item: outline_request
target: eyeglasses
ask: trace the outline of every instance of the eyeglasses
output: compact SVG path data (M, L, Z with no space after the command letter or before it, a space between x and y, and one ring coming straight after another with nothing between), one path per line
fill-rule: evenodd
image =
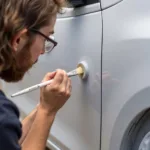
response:
M51 36L49 37L45 35L39 31L35 29L30 29L29 31L40 34L42 36L46 39L45 44L45 52L47 52L47 53L52 51L53 50L55 46L57 46L58 43L55 41L53 36Z

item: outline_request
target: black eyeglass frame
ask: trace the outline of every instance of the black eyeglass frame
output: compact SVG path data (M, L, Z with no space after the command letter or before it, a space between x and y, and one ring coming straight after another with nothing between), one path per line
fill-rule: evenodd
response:
M56 47L58 43L54 40L47 36L41 32L37 30L32 28L33 29L29 29L29 31L40 34L42 36L47 40L53 43L54 45L52 49L50 50L51 52L54 48L55 47Z

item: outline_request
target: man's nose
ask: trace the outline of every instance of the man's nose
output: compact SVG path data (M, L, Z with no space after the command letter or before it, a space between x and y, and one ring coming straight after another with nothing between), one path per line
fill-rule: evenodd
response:
M45 53L45 50L41 50L41 55Z

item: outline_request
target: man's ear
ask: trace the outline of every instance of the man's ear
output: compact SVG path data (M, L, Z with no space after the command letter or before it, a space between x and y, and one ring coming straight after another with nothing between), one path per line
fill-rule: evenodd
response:
M23 45L25 42L25 36L27 32L27 29L24 29L22 30L15 35L12 40L12 43L11 43L14 51L16 51L20 48L18 47L23 47Z

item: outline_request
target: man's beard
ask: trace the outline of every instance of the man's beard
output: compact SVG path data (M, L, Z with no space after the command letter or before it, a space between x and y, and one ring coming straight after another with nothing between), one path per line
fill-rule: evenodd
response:
M22 80L22 79L27 71L31 68L33 64L32 59L31 53L29 49L29 45L26 45L22 50L16 53L11 66L6 70L4 70L1 72L0 73L0 78L7 82L16 82Z

